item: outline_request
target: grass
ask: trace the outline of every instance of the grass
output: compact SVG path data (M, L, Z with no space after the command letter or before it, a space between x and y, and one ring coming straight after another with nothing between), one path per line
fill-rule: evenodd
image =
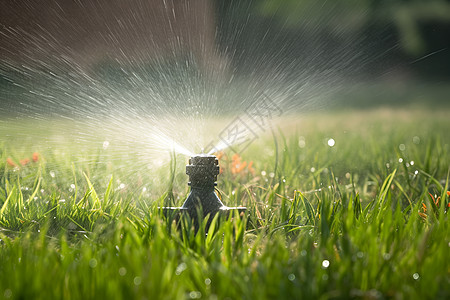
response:
M233 173L232 152L225 153L220 162L224 169L219 178L218 187L223 200L229 206L246 205L249 214L243 219L236 216L227 221L214 220L209 235L193 233L187 221L180 229L162 217L158 207L169 203L180 204L187 195L187 177L183 174L184 156L173 157L171 164L150 172L130 157L125 163L95 144L82 152L72 142L46 148L39 141L42 135L26 141L17 139L24 134L13 121L3 122L0 152L0 275L0 299L125 299L302 299L446 299L450 298L450 231L448 219L448 196L450 123L447 112L374 110L351 112L327 113L305 116L298 121L296 116L286 117L274 140L270 137L258 139L241 156L241 162L253 161L254 175L246 168ZM39 160L20 167L8 166L7 157L16 162L37 150L40 154ZM336 142L332 148L327 143L331 138Z

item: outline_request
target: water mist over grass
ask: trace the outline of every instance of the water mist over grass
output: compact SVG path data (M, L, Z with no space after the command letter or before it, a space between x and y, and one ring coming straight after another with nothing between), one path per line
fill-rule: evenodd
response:
M245 23L239 22L217 25L221 28L217 38L218 45L210 55L199 56L186 50L183 42L168 44L167 56L147 53L130 51L129 57L114 56L116 45L110 44L110 51L104 53L104 58L86 65L75 50L64 46L63 42L47 37L59 31L49 31L45 33L14 31L7 27L2 29L5 48L10 43L26 44L32 35L34 47L17 47L19 56L26 58L21 63L5 56L0 62L1 92L2 101L0 112L5 120L9 117L34 120L67 120L67 126L52 129L54 136L38 135L39 129L32 133L20 131L20 122L15 122L15 133L27 138L32 135L36 143L54 140L51 147L57 147L56 142L63 135L81 149L106 141L114 151L142 157L144 161L159 160L164 156L166 161L171 150L188 156L207 148L211 142L217 143L219 134L225 129L214 125L217 118L226 125L237 117L243 116L250 105L257 106L266 96L275 103L285 114L308 111L325 106L331 94L340 88L363 63L364 59L356 46L358 37L345 37L348 46L333 50L332 56L323 46L322 37L313 38L315 45L322 45L319 51L306 51L295 54L299 47L279 28L267 32L267 36L261 36L256 22ZM134 36L136 45L158 43L151 35ZM132 27L117 27L112 34L118 39L131 33ZM110 12L119 20L133 18L132 12L125 10L119 14ZM249 13L248 8L236 5L236 20ZM93 40L86 47L100 47L104 40ZM191 31L186 34L192 39L207 33ZM175 14L169 23L176 24L184 16ZM253 128L258 135L265 134L267 128ZM273 36L277 36L277 43L269 42ZM139 18L145 16L145 12L136 12ZM67 17L64 12L60 12L59 18ZM181 35L176 31L172 31L173 36ZM155 27L159 24L148 24Z

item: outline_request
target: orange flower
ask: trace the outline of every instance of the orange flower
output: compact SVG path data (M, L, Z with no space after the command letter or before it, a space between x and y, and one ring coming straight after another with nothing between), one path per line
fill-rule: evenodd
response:
M252 168L253 164L253 161L250 161L247 168L248 168L249 172L254 176L255 175L255 171L253 167Z
M450 191L447 191L447 196L449 196L450 198Z
M427 210L427 209L426 205L423 203L422 204L422 209L425 214Z
M17 167L16 163L10 158L7 158L6 163L7 161L7 164L11 167Z
M215 156L216 156L219 161L224 155L224 152L222 151L218 151L220 152L217 152Z
M20 159L20 163L23 167L24 166L30 163L30 159L26 158L21 160Z
M32 158L33 162L37 162L39 159L39 153L37 152L35 152L32 154Z

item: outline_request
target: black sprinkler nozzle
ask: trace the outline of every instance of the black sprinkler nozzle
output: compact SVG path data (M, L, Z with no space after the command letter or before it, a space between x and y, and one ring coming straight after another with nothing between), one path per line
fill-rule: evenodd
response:
M189 177L188 185L192 188L187 198L181 207L167 207L163 208L165 216L168 212L186 213L193 219L197 228L198 215L199 209L202 213L202 217L210 215L207 227L214 216L218 213L228 216L231 211L246 212L246 207L228 207L224 205L215 192L216 181L220 171L218 160L214 155L199 154L194 156L189 159L189 163L186 167L186 173Z

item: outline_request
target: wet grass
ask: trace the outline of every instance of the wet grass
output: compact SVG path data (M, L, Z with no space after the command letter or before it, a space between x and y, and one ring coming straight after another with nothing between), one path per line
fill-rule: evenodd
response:
M1 131L10 133L1 142L0 155L0 298L19 299L119 299L128 298L151 299L349 299L448 299L450 295L450 231L448 219L448 184L450 160L450 124L446 112L431 112L378 110L304 116L294 124L295 115L285 122L275 136L259 139L240 155L240 163L253 161L252 167L239 168L229 151L220 158L223 172L219 177L218 188L224 202L229 206L242 205L248 207L248 215L243 218L236 216L227 221L215 219L208 235L193 233L187 220L180 229L162 217L158 206L182 203L187 194L186 177L183 173L184 157L173 157L172 164L136 175L139 163L130 158L125 162L103 153L102 145L80 152L72 143L40 149L37 141L22 141L15 138L14 126L5 122ZM39 149L39 160L21 166L19 160ZM18 167L7 164L9 157ZM332 147L328 143L331 138L336 142Z

